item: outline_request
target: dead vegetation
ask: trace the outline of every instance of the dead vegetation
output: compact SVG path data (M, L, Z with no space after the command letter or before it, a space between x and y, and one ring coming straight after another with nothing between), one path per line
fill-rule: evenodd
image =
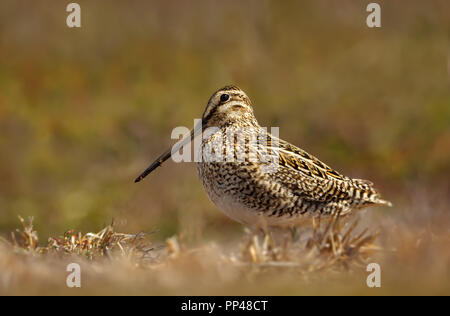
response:
M240 264L251 264L255 267L268 268L272 267L296 269L303 273L310 273L322 271L341 270L350 270L355 267L362 267L378 247L374 244L378 234L368 232L367 228L357 233L358 219L335 217L328 219L321 219L320 217L312 221L312 228L303 232L305 238L296 237L297 230L290 235L284 236L284 240L274 243L271 234L260 235L253 233L248 233L247 240L242 246Z
M84 234L70 230L59 237L51 237L44 245L40 245L38 235L33 226L33 219L25 220L19 217L22 227L11 234L10 240L2 239L0 245L0 287L6 293L16 287L20 288L25 275L45 283L52 279L64 280L64 265L72 261L82 262L86 274L101 284L112 281L116 286L134 279L136 283L146 280L163 288L168 287L174 289L183 284L189 284L196 277L208 280L213 279L220 280L224 284L237 282L241 279L254 280L259 277L287 272L308 279L324 273L360 269L377 248L374 243L378 234L370 233L366 229L358 232L358 220L353 220L338 218L314 220L312 227L302 232L303 238L299 238L288 232L269 234L258 231L246 231L242 240L230 248L212 243L193 248L182 244L176 236L169 238L163 246L155 245L147 233L127 234L116 232L114 222L97 233L88 233ZM64 286L62 282L55 287L60 288ZM46 275L46 280L40 279L42 275Z
M155 249L147 238L151 233L128 234L120 233L115 231L114 222L107 226L97 233L86 233L76 232L69 230L59 237L50 237L45 246L39 246L39 237L33 226L33 218L29 218L27 222L19 216L22 228L11 233L11 242L3 239L3 243L16 251L41 256L52 255L56 255L60 257L67 256L76 256L87 260L112 259L118 259L125 258L138 261L143 261L152 260L151 252Z
M280 243L275 243L270 232L256 231L247 230L238 256L231 255L231 260L239 264L251 264L255 266L298 267L305 267L300 261L309 261L310 267L306 270L311 271L322 270L328 267L337 266L349 269L353 264L360 265L366 262L372 252L379 248L374 245L378 233L369 233L367 228L358 233L354 232L358 224L358 219L348 220L336 216L329 219L314 218L311 233L305 231L308 235L306 241L283 235ZM1 241L16 251L43 256L49 255L68 256L76 256L90 260L126 258L143 261L154 258L152 254L164 248L166 253L170 256L175 257L185 250L180 244L176 236L169 238L166 242L166 247L155 247L147 237L153 233L128 234L115 232L114 222L97 233L82 233L69 230L59 237L50 237L45 246L39 246L38 232L33 229L33 218L29 218L27 223L23 218L19 217L22 227L11 233L11 241L5 239ZM312 263L321 263L313 267Z
M258 231L248 231L228 243L214 242L211 238L196 244L189 243L181 236L174 236L161 243L155 241L158 234L127 234L118 232L114 222L97 233L80 233L69 230L61 236L42 241L33 226L33 221L20 219L21 227L7 238L0 239L0 294L89 294L230 295L373 294L449 294L450 243L449 218L446 205L437 205L425 211L402 209L389 216L382 214L376 218L370 213L350 218L315 219L312 224L298 231L273 231L269 234ZM374 261L382 267L382 289L369 289L366 285L366 266ZM82 289L69 289L66 285L67 265L74 262L79 263L82 269Z

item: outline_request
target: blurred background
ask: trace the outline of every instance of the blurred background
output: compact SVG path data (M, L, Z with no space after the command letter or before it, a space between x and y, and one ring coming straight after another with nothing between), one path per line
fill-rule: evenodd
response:
M303 148L343 173L353 177L371 179L386 199L392 200L396 207L390 210L374 210L392 215L424 201L432 208L435 201L448 206L450 163L450 45L450 1L377 1L382 7L382 28L369 29L366 25L366 1L80 1L82 28L66 27L66 6L70 1L31 1L8 0L0 2L0 234L5 236L19 225L17 216L33 216L42 240L70 229L96 232L113 219L127 232L159 230L154 238L162 240L176 233L193 242L209 239L227 240L231 234L242 234L242 227L222 215L209 201L197 177L194 164L167 163L139 185L132 181L158 155L172 144L171 131L176 126L192 127L194 118L200 118L210 94L226 84L235 84L245 90L254 103L255 113L262 126L280 126L281 137Z

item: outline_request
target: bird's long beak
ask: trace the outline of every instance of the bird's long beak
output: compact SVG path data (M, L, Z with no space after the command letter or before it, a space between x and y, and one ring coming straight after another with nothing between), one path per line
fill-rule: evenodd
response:
M188 135L185 135L181 142L178 143L174 146L163 153L143 172L139 177L135 179L135 183L139 182L147 176L154 170L160 166L168 159L172 156L172 154L179 151L183 147L190 142L202 131L203 123L201 119L194 127Z

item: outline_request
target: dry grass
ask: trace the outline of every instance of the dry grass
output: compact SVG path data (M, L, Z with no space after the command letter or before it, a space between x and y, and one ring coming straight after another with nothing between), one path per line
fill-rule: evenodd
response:
M369 233L367 228L358 233L354 232L358 224L358 219L352 219L335 217L323 220L320 218L313 220L312 231L304 230L306 238L302 239L296 236L296 230L289 236L284 235L284 239L275 244L270 234L265 234L262 239L256 233L249 233L241 251L241 263L249 263L256 267L285 267L296 268L305 273L336 270L349 270L356 266L360 267L364 265L374 251L378 249L374 244L377 237L377 233Z
M32 219L26 222L21 218L22 228L11 234L10 240L2 239L0 243L0 293L5 294L259 294L397 294L409 291L393 281L391 273L395 270L399 279L403 282L405 276L399 268L406 260L417 269L426 262L426 257L417 255L425 251L443 261L433 264L435 275L422 290L427 292L432 285L436 294L448 293L448 283L441 282L448 279L449 256L448 252L450 241L447 231L436 233L432 240L422 236L413 236L405 230L400 230L402 248L393 251L376 242L378 234L368 229L356 218L319 219L299 233L290 231L275 231L270 234L247 231L240 241L234 241L229 245L210 242L195 246L187 245L176 236L168 239L163 247L154 244L149 233L125 234L117 232L113 224L106 227L99 232L85 234L68 231L63 236L49 239L45 245L39 246L38 234L33 228ZM384 284L389 284L388 289L378 290L365 287L365 266L374 260L390 267ZM64 283L67 276L66 265L72 262L78 262L82 268L82 289L68 289ZM424 278L419 278L418 283L423 284ZM408 245L413 238L415 245Z
M150 258L149 255L154 248L147 242L146 237L149 234L139 233L134 235L115 232L113 223L97 233L88 233L83 235L81 232L76 233L72 230L65 232L63 236L57 238L53 237L49 238L47 245L42 247L38 246L39 240L37 232L33 229L33 218L29 218L28 224L22 217L18 217L23 227L10 234L12 241L10 244L13 248L22 250L32 254L41 255L77 256L86 258L89 260L96 260L100 258L114 258L121 257L144 260Z

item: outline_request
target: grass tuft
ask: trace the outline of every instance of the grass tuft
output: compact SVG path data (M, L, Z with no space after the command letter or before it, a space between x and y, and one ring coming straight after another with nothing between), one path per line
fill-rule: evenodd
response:
M50 237L45 246L39 246L39 239L38 234L33 227L33 217L30 217L27 222L23 218L19 216L22 228L11 233L11 241L2 241L17 251L40 255L76 256L90 260L96 260L102 258L116 259L121 258L125 258L141 262L153 259L152 252L155 248L147 238L151 233L146 233L130 234L120 233L115 230L114 222L107 226L97 233L86 233L76 232L71 229L67 231L61 237Z
M247 240L242 246L241 255L242 263L248 263L261 267L283 267L296 268L304 272L308 272L349 269L362 267L369 260L375 251L381 249L374 244L379 233L369 233L367 227L357 234L356 229L360 220L352 218L335 216L327 219L318 218L312 220L312 227L303 230L304 238L299 238L295 230L292 235L283 235L280 240L275 243L271 233L264 233L262 237L254 232L248 233Z

